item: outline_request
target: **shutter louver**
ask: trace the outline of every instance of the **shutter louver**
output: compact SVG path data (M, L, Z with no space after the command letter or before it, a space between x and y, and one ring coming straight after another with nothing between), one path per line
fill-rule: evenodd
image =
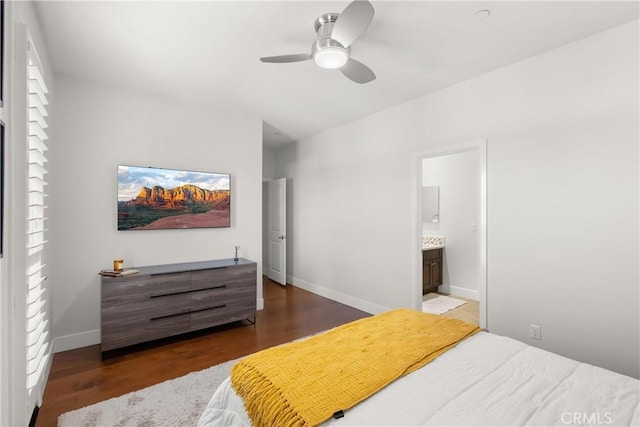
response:
M39 61L29 42L28 62L28 139L27 143L28 155L27 248L27 269L26 274L27 296L27 385L29 400L40 403L46 380L44 374L52 354L50 325L47 300L48 292L44 283L46 279L44 259L46 224L45 212L47 208L45 201L47 196L44 190L47 185L46 157L48 136L46 132L47 126L47 87L39 67Z

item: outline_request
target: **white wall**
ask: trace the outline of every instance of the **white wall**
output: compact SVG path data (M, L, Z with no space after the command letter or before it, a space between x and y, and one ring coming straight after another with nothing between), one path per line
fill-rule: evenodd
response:
M56 202L51 214L53 224L52 237L55 253L52 263L52 275L55 280L53 300L56 351L99 343L100 322L100 284L97 271L111 267L114 257L123 257L128 267L234 257L234 245L240 245L240 256L256 261L260 273L262 256L261 229L262 135L260 117L231 116L219 111L208 111L201 108L175 105L168 101L152 99L58 75L56 79L57 105L57 149L53 160L57 167L54 183L55 191L51 196ZM116 167L123 164L230 173L232 197L231 228L181 230L117 231L116 218ZM258 305L262 298L262 280L258 273Z
M480 189L480 175L478 150L427 158L422 161L422 186L439 186L439 223L425 222L422 228L423 235L445 236L445 248L443 252L443 285L439 286L440 291L467 298L479 300L478 283L479 238L478 233Z
M275 172L290 178L288 267L293 283L372 312L411 304L419 282L415 262L414 209L417 205L412 178L412 160L417 152L488 138L488 329L567 356L638 377L640 355L638 211L638 142L639 138L638 25L636 21L534 57L303 140L278 152ZM529 339L529 324L542 325L542 341Z
M262 160L263 168L263 181L271 180L275 179L275 149L264 146L263 149L263 156Z

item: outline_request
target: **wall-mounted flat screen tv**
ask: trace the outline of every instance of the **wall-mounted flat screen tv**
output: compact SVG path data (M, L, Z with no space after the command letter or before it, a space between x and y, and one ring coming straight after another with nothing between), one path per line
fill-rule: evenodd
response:
M119 165L117 171L118 201L118 230L145 230L230 227L230 178L229 174Z

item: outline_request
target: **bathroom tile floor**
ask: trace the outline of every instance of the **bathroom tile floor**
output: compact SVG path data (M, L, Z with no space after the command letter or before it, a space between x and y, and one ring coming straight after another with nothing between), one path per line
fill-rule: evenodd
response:
M479 323L479 302L474 300L446 294L442 293L438 293L438 295L443 295L466 301L466 303L441 315L443 316L458 319L470 323L478 325ZM433 298L435 298L435 294L428 294L423 296L423 301Z

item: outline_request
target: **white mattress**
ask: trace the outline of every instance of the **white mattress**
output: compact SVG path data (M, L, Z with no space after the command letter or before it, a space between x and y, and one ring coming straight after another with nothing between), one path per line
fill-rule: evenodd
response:
M590 425L627 426L640 424L640 382L636 379L562 357L524 344L512 339L482 332L461 343L424 367L398 380L345 413L344 418L327 420L324 426L511 426L520 425L545 426ZM217 389L199 421L199 426L252 426L240 397L235 393L228 378Z

